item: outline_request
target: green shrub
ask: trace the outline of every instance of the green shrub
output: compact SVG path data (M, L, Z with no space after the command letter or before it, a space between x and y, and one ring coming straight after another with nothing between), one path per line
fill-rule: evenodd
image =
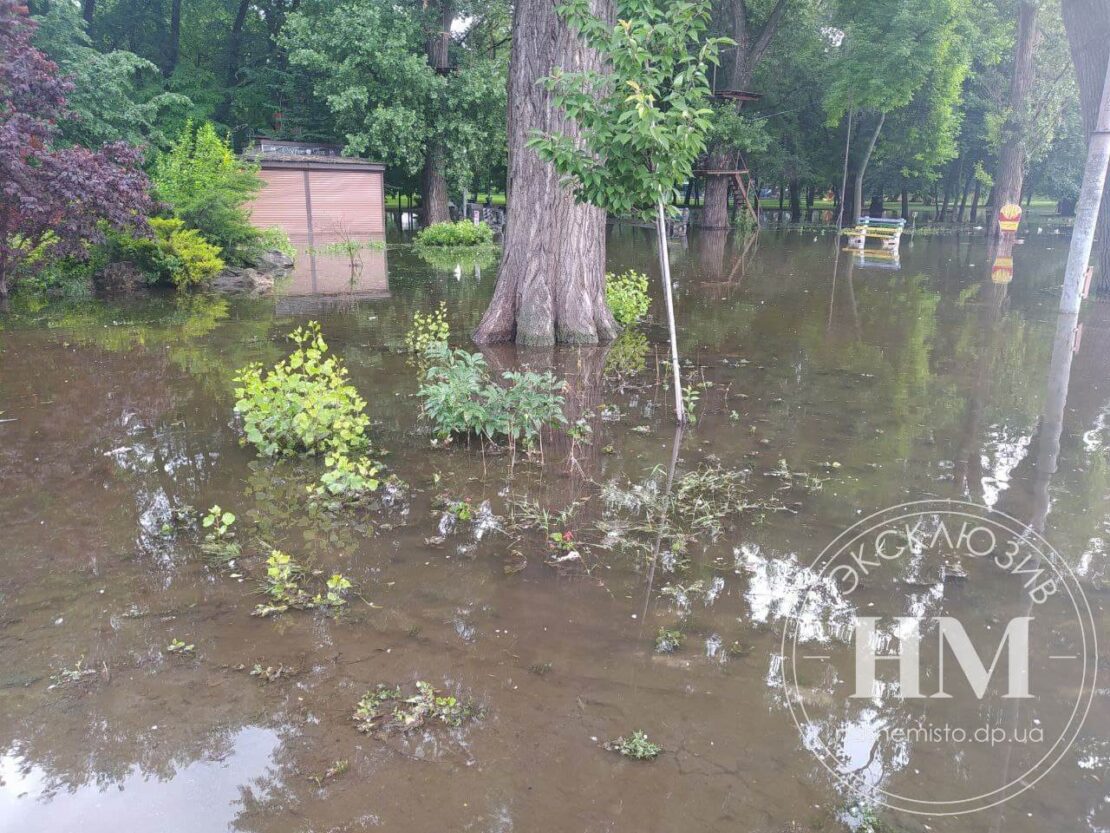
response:
M614 740L607 741L604 745L605 749L616 752L623 756L639 760L650 760L656 758L662 751L661 747L649 740L645 732L637 730L627 737L622 736Z
M428 349L425 356L430 363L419 391L424 415L431 420L439 437L473 434L491 440L506 438L512 446L519 441L531 448L543 427L564 424L562 384L551 373L507 372L501 376L508 385L502 386L493 380L484 357L460 349L451 351L444 342L435 342Z
M185 228L185 222L179 219L154 217L148 221L154 236L143 238L115 237L114 258L118 260L130 260L146 274L152 283L169 283L181 288L193 287L209 282L225 265L220 256L220 249L206 241L197 230Z
M293 261L296 257L297 251L286 232L278 227L271 227L260 231L256 247L259 252L278 251Z
M211 123L205 123L196 128L188 121L182 133L167 152L159 156L155 163L152 179L157 197L168 204L174 216L184 221L186 225L201 232L206 239L220 246L226 257L237 263L247 263L258 251L260 232L251 225L245 205L261 187L262 181L255 166L244 163L234 153L228 141L220 137Z
M450 329L447 319L446 302L441 302L435 312L424 314L418 311L414 314L412 327L406 335L405 342L407 348L410 352L423 355L432 344L438 342L447 343L450 336Z
M433 224L417 232L414 238L414 243L419 246L435 247L476 246L488 245L493 243L493 230L485 223L476 224L468 220L461 220L456 222L444 222Z
M648 279L646 275L632 270L619 274L610 273L606 275L606 300L617 322L625 327L633 326L645 317L650 305L650 299L648 295Z
M365 433L370 420L365 412L366 402L348 381L348 372L341 360L330 354L317 322L310 322L289 335L297 349L266 373L260 364L253 363L242 369L236 377L236 411L242 418L246 440L266 456L339 452L343 456L367 450L369 443Z

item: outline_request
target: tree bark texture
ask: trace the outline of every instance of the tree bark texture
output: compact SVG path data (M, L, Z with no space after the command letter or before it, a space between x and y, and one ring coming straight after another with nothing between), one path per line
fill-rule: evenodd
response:
M170 23L162 66L161 68L163 77L168 79L172 76L178 63L180 47L181 14L182 0L172 0Z
M1110 48L1110 3L1105 0L1062 0L1061 8L1079 88L1084 129L1089 137L1095 127ZM1099 294L1110 294L1110 200L1104 196L1095 231L1096 236L1092 258L1095 273L1092 284Z
M853 216L847 219L853 224L862 214L862 206L864 179L868 165L885 121L886 113L882 113L879 118L855 176L853 199Z
M234 90L237 85L242 44L242 37L247 15L250 5L250 0L240 0L229 36L227 54L227 63L225 81L225 93L216 109L214 116L215 121L230 127L231 123Z
M509 146L507 198L508 214L499 275L491 302L473 338L479 344L515 341L519 345L548 346L554 343L593 344L612 340L620 331L604 299L605 211L577 202L552 166L541 159L525 145L535 130L577 135L577 126L555 107L550 92L537 82L558 66L568 70L601 69L601 58L584 46L556 13L556 5L549 0L519 0L514 7L512 47L509 74L507 137ZM607 0L590 0L593 13L610 19L613 11Z
M448 187L446 179L446 149L441 140L433 138L426 149L421 181L421 221L426 226L450 220ZM426 53L429 66L438 71L450 71L449 47L451 27L456 12L451 0L442 0L431 7L430 12L435 25L428 34Z
M1037 7L1031 2L1024 1L1019 4L1010 93L1010 115L1004 128L1004 140L1000 151L995 183L993 207L995 214L1003 206L1020 200L1026 162L1026 111L1034 76L1034 51L1036 36ZM997 217L992 217L988 227L991 235L1000 234Z
M735 45L723 51L718 71L718 89L745 90L749 85L755 70L779 28L789 0L776 0L763 26L757 32L753 28L746 0L729 0L715 4L714 32L735 40ZM728 208L729 179L725 177L707 177L699 224L703 228L718 229L730 227ZM710 170L734 170L739 162L739 153L732 148L716 145L708 150L705 159L705 167Z
M82 0L82 15L90 30L92 25L95 14L96 0Z

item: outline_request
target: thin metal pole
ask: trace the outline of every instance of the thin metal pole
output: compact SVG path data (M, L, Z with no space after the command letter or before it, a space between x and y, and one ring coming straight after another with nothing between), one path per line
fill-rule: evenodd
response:
M1110 60L1107 69L1099 111L1094 128L1089 139L1088 152L1080 194L1077 205L1059 312L1065 314L1077 314L1080 308L1082 288L1089 262L1110 159Z
M843 166L842 185L839 197L839 208L837 222L837 245L840 246L839 235L843 225L843 218L846 193L851 135L853 125L854 105L850 104L848 115L847 131Z
M667 240L664 203L661 198L657 204L657 232L660 263L664 288L664 295L669 329L672 367L674 385L676 417L679 424L684 424L686 420L681 382L676 328L674 316L671 277Z

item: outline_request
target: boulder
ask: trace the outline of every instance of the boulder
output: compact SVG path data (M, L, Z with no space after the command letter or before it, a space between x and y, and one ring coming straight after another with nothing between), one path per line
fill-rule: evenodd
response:
M279 251L274 250L261 253L250 267L227 267L216 276L211 285L213 289L231 294L244 294L261 295L270 294L273 290L275 280L287 276L293 266L293 260Z

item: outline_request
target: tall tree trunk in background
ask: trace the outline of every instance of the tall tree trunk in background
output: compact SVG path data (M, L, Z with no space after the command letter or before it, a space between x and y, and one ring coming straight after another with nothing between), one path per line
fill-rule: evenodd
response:
M242 46L242 37L247 15L250 5L250 0L240 0L230 33L228 43L224 95L214 114L214 120L226 126L231 127L231 123L234 88L237 84Z
M161 69L164 78L168 79L173 75L178 62L180 47L181 10L182 0L172 0L170 23L164 58Z
M91 28L95 14L96 0L82 0L82 15L88 27Z
M971 188L972 181L975 173L975 167L973 163L971 172L968 176L963 186L961 199L959 204L956 221L962 223L964 219L967 201Z
M970 212L969 222L973 224L977 221L977 217L981 194L981 181L976 177L974 186L973 197Z
M848 221L853 224L862 214L863 187L866 170L885 121L886 113L881 113L864 155L855 174L853 198L853 215Z
M901 208L901 218L907 222L910 220L909 209L909 195L908 188L903 185L900 192Z
M1034 77L1034 51L1036 36L1037 6L1027 0L1019 3L1010 92L1010 115L1003 129L1004 140L1000 151L994 189L993 206L995 215L1002 206L1016 202L1020 199L1026 163L1027 104ZM992 216L988 224L989 235L1000 234L996 217Z
M554 106L550 92L538 82L558 67L571 71L603 69L599 56L587 49L556 13L556 5L548 0L518 0L514 7L509 75L507 136L509 154L507 191L508 215L500 269L493 296L473 339L480 344L513 341L521 345L547 346L556 342L586 344L613 340L619 329L609 310L604 297L605 242L605 211L575 202L573 194L561 184L557 172L525 145L534 130L577 135L577 127ZM613 9L607 0L591 0L591 11L603 19L612 19Z
M1095 126L1110 48L1110 4L1104 0L1062 0L1061 8L1079 88L1084 127L1088 137ZM1092 284L1100 294L1110 293L1110 200L1104 195L1095 231L1096 236L1092 259L1095 275Z
M802 221L801 208L801 202L800 185L797 178L793 178L790 183L790 215L792 223L798 223Z
M732 38L737 44L722 51L721 64L717 71L717 89L745 90L748 86L755 70L779 28L789 0L776 0L762 28L757 32L753 31L749 8L745 0L718 1L714 3L714 33ZM726 228L730 226L728 211L729 178L725 177L707 177L699 225L705 228ZM706 155L705 167L710 170L732 170L738 165L739 155L736 150L718 145L709 148Z
M425 226L450 220L448 187L446 179L446 148L442 139L435 137L428 143L421 180L421 218ZM426 49L428 62L436 71L447 72L450 68L449 46L451 27L456 12L451 0L441 0L430 8L437 18L436 27L429 33Z

